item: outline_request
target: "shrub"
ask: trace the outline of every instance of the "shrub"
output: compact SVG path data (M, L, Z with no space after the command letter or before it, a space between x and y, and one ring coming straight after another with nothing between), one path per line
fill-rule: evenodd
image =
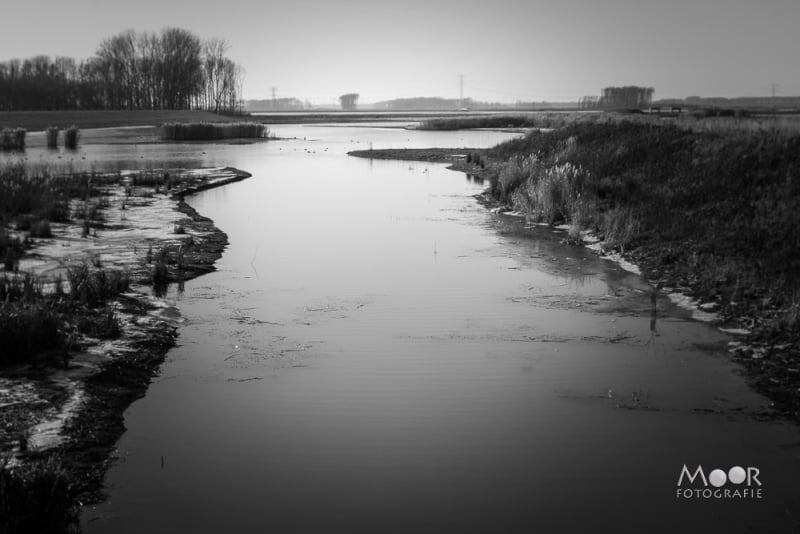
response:
M21 361L36 355L40 352L59 348L62 344L62 338L59 328L61 321L59 315L51 305L41 302L30 303L21 301L5 303L0 309L0 337L3 341L3 350L0 354L0 364L5 364Z
M71 299L91 307L96 307L103 304L129 289L130 283L129 277L126 272L115 270L99 270L91 271L86 263L69 268L67 272L67 278L69 285Z
M10 236L4 228L0 227L0 256L3 260L3 266L6 271L11 271L15 270L22 252L22 244L19 238Z
M69 222L69 205L67 201L63 200L53 200L42 207L42 209L38 211L45 221L64 223Z
M120 337L121 333L121 329L120 322L113 308L110 307L106 309L103 315L102 328L102 334L104 338L111 339Z
M167 265L167 251L165 246L152 254L152 260L153 266L152 268L151 281L155 287L164 287L169 281L169 273Z
M158 187L164 185L168 177L168 173L163 174L159 173L141 172L131 177L131 185L139 187Z
M76 149L80 138L80 131L78 127L72 125L64 131L64 138L65 148L70 149Z
M496 186L495 197L502 202L507 202L511 199L511 194L527 179L536 163L534 156L527 157L517 156L504 164L500 171Z
M0 167L0 222L17 218L21 215L31 215L35 219L43 219L55 222L67 222L69 218L69 197L88 195L89 177L73 176L53 177L45 168L33 174L27 165L15 163Z
M50 126L45 131L46 141L47 147L52 149L57 148L57 145L59 129L58 127Z
M58 457L52 456L46 458L33 460L11 468L4 462L0 463L0 532L26 532L49 533L65 532L77 522L79 512L73 501L69 474Z
M25 140L27 131L22 128L11 129L9 128L4 128L0 133L0 149L5 150L25 150Z
M74 218L79 219L83 219L87 221L102 222L105 218L100 203L91 202L87 202L77 208L73 215Z
M39 217L28 215L24 215L17 218L16 225L16 229L19 231L24 231L28 232L30 237L39 238L47 238L52 237L52 232L48 221Z
M31 303L41 298L43 293L43 283L41 279L29 273L9 276L4 273L0 278L0 301L5 302L26 302Z
M604 237L604 248L609 249L618 249L624 252L626 247L631 244L640 231L639 223L632 210L628 208L621 208L617 207L605 212L602 219L601 230Z

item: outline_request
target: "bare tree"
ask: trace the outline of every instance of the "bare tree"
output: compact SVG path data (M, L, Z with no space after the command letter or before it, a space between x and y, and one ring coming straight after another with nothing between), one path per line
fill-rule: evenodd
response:
M228 45L223 39L211 39L204 42L190 32L177 28L170 28L157 33L138 33L129 30L103 40L98 47L96 56L80 63L70 58L58 57L54 60L44 55L26 59L0 62L0 110L49 109L172 109L198 107L218 111L239 109L241 104L244 70L225 55Z
M209 38L203 44L204 103L203 107L218 112L223 104L223 100L228 89L226 82L230 81L225 77L225 56L228 46L226 40L219 38Z

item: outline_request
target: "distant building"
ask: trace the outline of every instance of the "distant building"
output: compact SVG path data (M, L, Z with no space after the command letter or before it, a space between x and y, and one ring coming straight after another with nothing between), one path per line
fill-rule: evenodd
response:
M354 93L347 93L339 97L342 109L348 111L357 109L357 102L360 94Z

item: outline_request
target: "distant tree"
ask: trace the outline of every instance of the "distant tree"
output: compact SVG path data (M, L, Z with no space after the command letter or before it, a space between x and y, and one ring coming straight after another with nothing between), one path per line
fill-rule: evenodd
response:
M204 42L190 32L179 28L169 28L157 33L138 33L129 30L103 40L98 47L95 57L79 63L72 58L58 57L53 60L48 56L42 55L22 60L14 59L0 63L0 110L73 109L180 109L197 108L234 111L242 107L243 68L224 56L228 45L223 39L211 39Z
M600 97L588 95L583 97L579 99L579 107L583 109L595 109L599 106Z
M602 89L598 104L600 107L611 108L626 108L631 109L649 106L651 102L654 91L653 87L630 86L624 86L622 87L607 87Z
M203 61L204 82L205 89L204 98L206 107L218 112L223 104L225 98L225 94L231 89L228 85L230 81L225 75L225 53L228 47L227 43L224 39L216 38L212 38L205 41L203 45L204 56Z
M356 93L347 93L339 97L342 109L345 110L357 110L357 101L360 95Z

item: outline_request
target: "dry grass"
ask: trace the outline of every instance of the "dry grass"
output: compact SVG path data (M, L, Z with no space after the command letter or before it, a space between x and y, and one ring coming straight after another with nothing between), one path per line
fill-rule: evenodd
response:
M793 309L788 301L800 288L800 238L795 230L800 226L800 135L797 121L784 118L767 121L750 118L695 119L690 117L654 123L655 118L637 116L631 120L598 120L574 123L548 133L536 131L487 151L492 196L537 220L553 223L563 221L571 224L570 240L577 240L583 228L605 237L605 247L633 253L654 278L669 277L679 285L692 287L698 294L737 303L737 310L747 306L756 313L764 301L775 307Z
M58 457L52 456L28 462L13 468L0 461L0 532L11 533L52 533L63 532L77 520L79 511L74 504L69 474Z

